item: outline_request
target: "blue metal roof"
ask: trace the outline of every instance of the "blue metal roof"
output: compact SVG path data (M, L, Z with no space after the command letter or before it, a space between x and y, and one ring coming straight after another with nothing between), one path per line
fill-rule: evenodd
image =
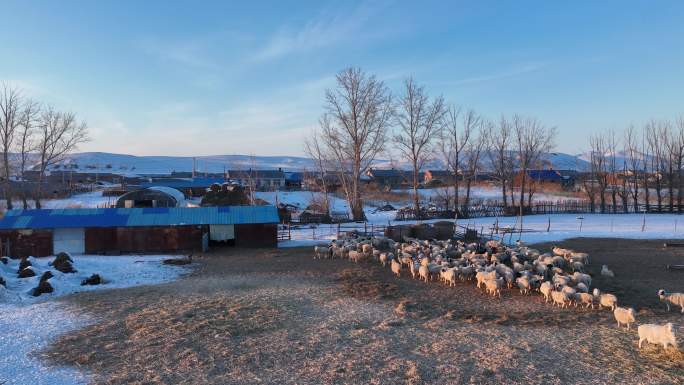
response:
M527 172L529 176L533 179L543 181L560 181L562 178L559 172L555 170L528 170Z
M223 206L219 207L210 207L188 208L183 207L165 208L116 208L94 209L53 209L9 210L0 221L0 230L15 229L40 229L63 228L100 227L131 227L154 226L200 225L213 224L240 224L279 223L279 217L275 206Z

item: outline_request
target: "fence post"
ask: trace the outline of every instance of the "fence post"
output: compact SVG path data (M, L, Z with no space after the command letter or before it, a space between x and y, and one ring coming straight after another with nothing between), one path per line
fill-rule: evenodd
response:
M641 231L643 232L645 231L646 221L646 217L644 214L643 218L642 227Z
M364 235L367 235L367 222L364 222Z
M549 216L548 218L547 233L550 232L551 224L551 219Z
M337 226L337 236L335 237L339 238L340 234L340 223L338 223Z
M312 226L312 239L314 240L316 239L315 234L315 226Z

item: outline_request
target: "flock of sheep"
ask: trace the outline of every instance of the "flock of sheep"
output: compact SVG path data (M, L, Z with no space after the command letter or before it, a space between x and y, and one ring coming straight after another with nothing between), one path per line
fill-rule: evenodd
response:
M573 306L608 308L612 310L618 326L625 325L629 328L636 320L636 314L633 308L619 307L616 295L603 293L595 287L591 292L592 277L585 273L589 260L588 254L562 248L554 247L551 253L542 253L538 250L522 245L508 246L496 241L489 241L483 247L477 243L466 244L460 241L447 241L407 239L403 242L397 242L385 237L361 237L354 235L333 241L328 246L314 246L315 258L347 258L355 262L374 260L389 268L398 278L407 271L412 278L424 281L438 280L453 287L457 281L475 281L478 288L484 287L488 294L500 297L503 289L517 288L524 296L539 291L546 301L563 308ZM646 342L677 348L674 326L671 322L663 325L645 324L638 326L639 348ZM657 294L670 311L670 304L679 306L684 315L684 293L668 293L660 289ZM604 264L600 274L611 277L615 274Z

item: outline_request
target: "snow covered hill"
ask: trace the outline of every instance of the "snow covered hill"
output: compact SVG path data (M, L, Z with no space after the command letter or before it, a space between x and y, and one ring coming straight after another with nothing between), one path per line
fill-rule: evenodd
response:
M191 171L193 167L193 156L140 156L99 152L84 152L70 155L52 169L58 170L62 169L95 172L109 172L123 174L167 174L173 171ZM286 171L298 171L315 168L313 160L305 157L285 156L216 155L211 156L200 156L194 157L197 171L202 172L219 173L227 169L276 169L281 168ZM588 162L579 156L560 153L549 153L544 155L544 163L556 169L568 169L587 170ZM409 165L403 162L394 162L387 160L379 160L375 162L375 167L382 168L394 167L408 169ZM425 168L439 169L444 167L438 159L427 164Z

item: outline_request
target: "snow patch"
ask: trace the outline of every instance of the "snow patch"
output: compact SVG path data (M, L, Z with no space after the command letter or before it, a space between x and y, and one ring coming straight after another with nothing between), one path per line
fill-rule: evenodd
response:
M29 258L37 275L33 277L21 279L16 278L19 260L10 260L7 265L0 263L0 273L7 282L7 288L0 286L0 342L2 358L0 362L0 384L33 384L37 385L60 384L86 384L90 382L90 375L71 367L50 367L34 356L34 352L44 349L53 340L63 334L86 326L97 321L78 313L64 303L51 301L63 295L84 291L118 288L150 284L156 284L172 281L188 271L187 267L164 265L160 261L170 256L72 256L77 273L65 274L57 271L47 264L55 258ZM51 294L44 294L39 297L33 297L30 293L31 289L37 285L41 275L49 269L54 275L49 281L56 291ZM81 281L94 273L100 274L105 280L105 284L94 286L80 286Z

